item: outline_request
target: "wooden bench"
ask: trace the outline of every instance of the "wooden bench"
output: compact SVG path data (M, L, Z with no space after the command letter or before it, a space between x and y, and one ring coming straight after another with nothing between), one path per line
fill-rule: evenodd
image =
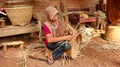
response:
M0 28L0 37L3 37L16 35L30 33L35 32L39 32L39 27L41 27L37 24L33 25L29 25L21 26L17 26L9 25L3 28Z
M20 45L20 48L23 49L23 46L24 42L22 41L13 41L11 42L6 42L2 43L4 52L7 52L7 46L11 46L12 45L13 46Z

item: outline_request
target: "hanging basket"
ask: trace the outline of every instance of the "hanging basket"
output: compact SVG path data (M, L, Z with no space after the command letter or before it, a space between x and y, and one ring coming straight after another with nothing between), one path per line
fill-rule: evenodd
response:
M9 7L5 8L7 14L13 26L14 25L18 25L23 26L27 24L31 21L32 15L32 6L18 6L20 7L16 6L17 7L13 6L15 7Z

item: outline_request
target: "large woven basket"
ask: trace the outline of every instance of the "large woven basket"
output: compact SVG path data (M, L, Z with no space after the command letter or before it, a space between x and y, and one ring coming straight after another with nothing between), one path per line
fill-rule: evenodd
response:
M32 15L32 6L21 6L17 7L9 7L5 8L7 14L13 26L14 25L18 25L23 26L27 24L31 21Z
M120 42L120 26L108 26L106 32L105 33L105 37L104 38L109 41L113 41Z

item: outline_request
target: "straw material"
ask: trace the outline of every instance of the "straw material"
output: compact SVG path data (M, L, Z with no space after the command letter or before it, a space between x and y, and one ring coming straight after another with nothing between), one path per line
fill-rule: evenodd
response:
M80 48L82 37L81 33L75 29L68 23L66 24L65 25L67 29L68 30L74 32L73 36L75 37L71 38L73 39L69 41L69 43L71 46L71 48L70 49L66 51L67 55L72 58L76 58L79 54L80 52L79 48L80 50ZM63 22L63 24L64 24L64 23Z
M72 58L76 58L78 55L80 51L79 48L80 48L81 40L81 35L82 34L78 33L76 34L75 34L73 39L70 41L69 42L71 46L71 47L66 53Z
M19 25L23 26L29 23L32 17L32 6L23 6L21 7L17 7L5 8L7 14L13 26L14 25Z

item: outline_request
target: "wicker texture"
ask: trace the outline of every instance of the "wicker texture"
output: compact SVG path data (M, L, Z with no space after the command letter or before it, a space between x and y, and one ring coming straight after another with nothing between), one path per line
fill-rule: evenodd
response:
M72 58L76 58L80 52L79 47L80 49L81 39L81 35L82 34L78 33L76 34L75 34L73 39L69 41L69 43L71 46L71 48L70 49L66 51L67 55L68 55Z
M32 17L32 6L23 6L21 7L17 7L5 8L7 14L13 26L14 25L18 25L23 26L29 23Z
M105 33L105 39L109 41L115 41L120 42L120 26L108 26L108 27Z

